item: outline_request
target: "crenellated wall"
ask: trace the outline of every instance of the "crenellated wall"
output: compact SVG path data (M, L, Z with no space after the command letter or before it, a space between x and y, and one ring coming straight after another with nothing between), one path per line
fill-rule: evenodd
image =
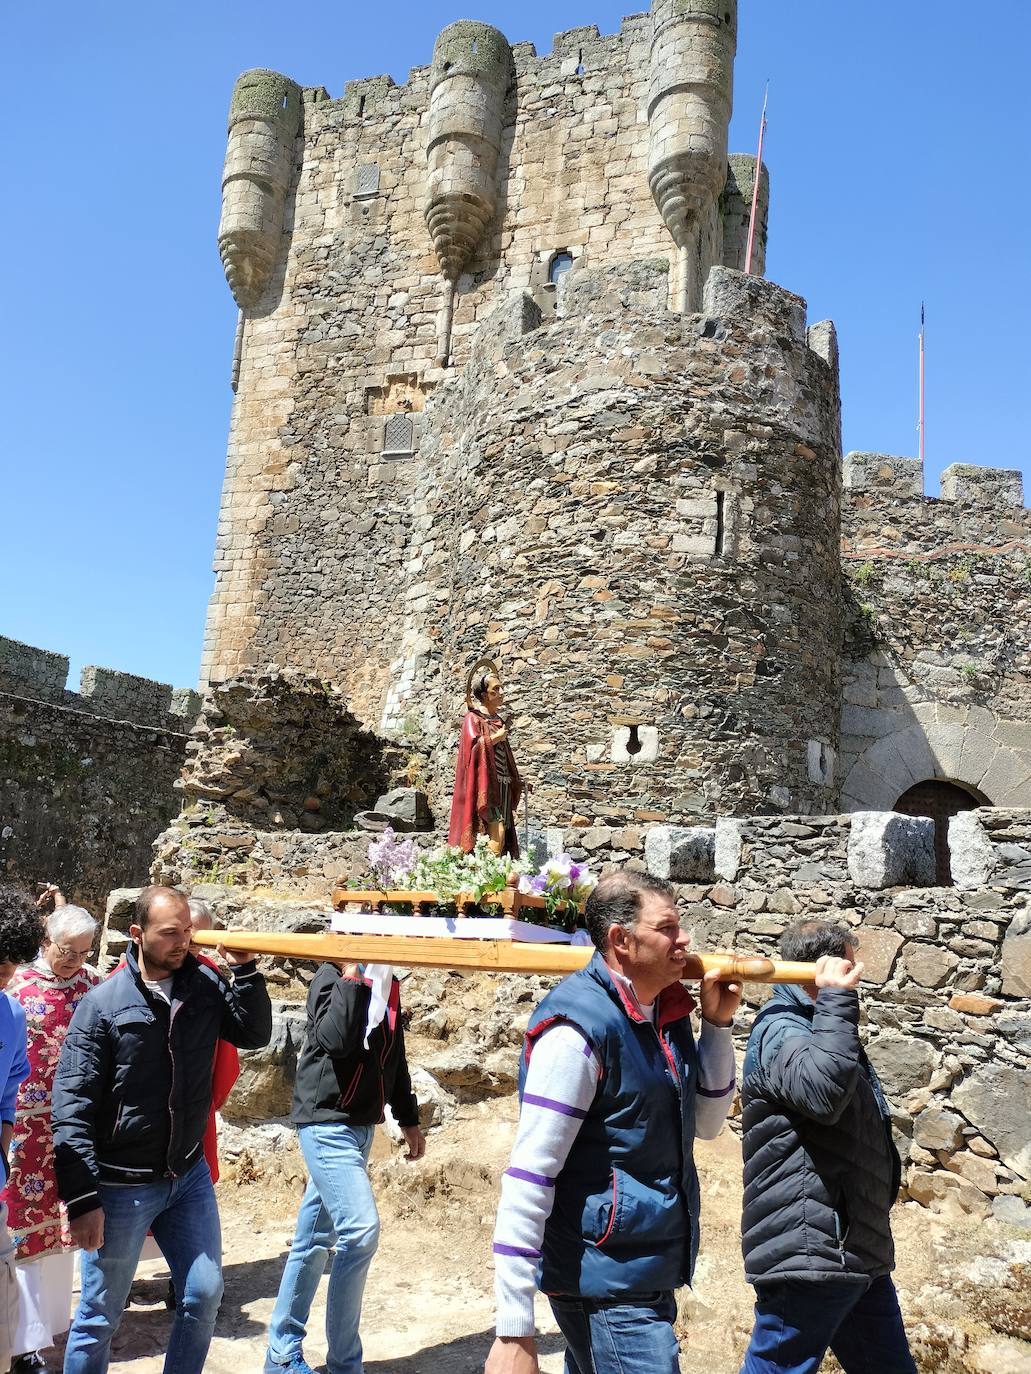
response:
M984 800L1000 806L1031 805L1031 516L1024 506L1020 471L954 464L942 473L940 497L926 497L919 460L856 452L845 457L842 555L848 607L841 729L843 805L849 808L890 808L907 788L930 777L958 782Z
M93 665L82 669L80 693L65 690L68 658L0 637L0 874L28 885L42 881L56 881L69 897L100 911L110 888L146 880L153 842L179 808L174 786L185 759L187 736L199 709L198 694Z

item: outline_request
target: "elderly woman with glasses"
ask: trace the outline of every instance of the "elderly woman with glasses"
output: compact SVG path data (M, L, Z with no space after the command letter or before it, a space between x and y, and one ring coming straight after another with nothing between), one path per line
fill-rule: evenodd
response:
M51 1103L54 1074L64 1038L76 1006L100 977L87 963L96 933L96 920L82 907L67 904L56 892L57 905L46 921L46 940L35 962L20 968L7 990L24 1007L30 1074L19 1089L10 1176L3 1197L9 1208L9 1229L15 1241L20 1304L19 1321L13 1345L12 1374L47 1368L40 1351L53 1345L55 1337L68 1328L72 1304L74 1250L57 1193L51 1127Z

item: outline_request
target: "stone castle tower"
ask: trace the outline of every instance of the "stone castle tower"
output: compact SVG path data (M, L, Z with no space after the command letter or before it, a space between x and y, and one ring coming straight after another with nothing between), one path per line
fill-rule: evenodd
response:
M611 825L779 810L814 814L867 803L873 775L896 795L925 776L960 782L993 801L985 770L975 779L933 743L938 708L976 701L990 759L1007 749L1007 804L1031 800L1027 616L1007 649L984 647L1010 673L1005 689L951 661L945 620L922 613L893 656L868 631L892 600L927 606L898 587L902 569L973 548L1008 559L998 582L1026 598L1012 550L1027 547L1027 519L1012 475L955 469L939 503L907 487L903 461L855 455L843 494L836 343L830 322L806 328L804 301L762 280L769 181L761 168L754 272L742 274L756 160L727 153L737 18L735 0L658 0L607 38L591 27L560 34L546 57L485 24L462 20L442 30L429 65L399 88L387 76L349 82L340 101L264 69L240 76L231 102L219 248L240 313L233 367L236 389L201 683L274 660L336 685L368 728L426 746L444 800L468 666L485 653L498 658L515 715L513 739L541 820ZM928 759L900 766L892 749L930 695L934 714L921 724ZM942 678L930 686L920 667L922 653L945 654ZM899 525L895 507L901 488L914 505ZM872 569L858 589L842 568ZM954 601L980 585L949 585Z

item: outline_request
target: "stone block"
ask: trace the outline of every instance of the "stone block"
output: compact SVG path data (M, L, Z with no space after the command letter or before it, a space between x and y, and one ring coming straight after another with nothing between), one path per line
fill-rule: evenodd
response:
M272 1036L268 1045L260 1050L240 1051L241 1072L232 1092L221 1110L222 1115L233 1120L262 1120L289 1115L298 1054L303 1040L306 1020L303 1012L275 1012L273 1018Z
M1002 991L1005 996L1031 997L1031 905L1025 911L1014 917L1009 926L1002 945L1001 956Z
M611 762L619 764L644 764L656 762L659 751L659 739L657 727L641 725L639 726L618 726L613 729L610 754Z
M958 1114L939 1107L929 1107L914 1117L913 1124L913 1141L925 1150L950 1152L958 1149L963 1142L963 1129L965 1122Z
M997 1173L994 1163L967 1151L961 1151L943 1160L944 1167L970 1183L986 1196L993 1197L998 1191Z
M650 874L676 882L710 882L714 879L715 831L704 827L678 827L656 826L649 830L645 839L645 863Z
M717 817L715 829L714 867L716 876L732 883L737 877L741 863L744 827L743 823L727 817Z
M1031 1177L1031 1100L1028 1095L1027 1072L1001 1063L992 1063L979 1066L953 1088L951 1101L981 1135L995 1147L1003 1163L1024 1179Z
M935 878L934 825L930 818L903 816L892 812L857 811L853 812L848 847L848 866L850 875L857 886L877 889L907 884L918 885L932 884Z
M806 336L808 347L825 361L836 373L839 363L839 350L836 329L833 321L828 319L814 323L808 328Z
M949 1007L954 1010L967 1015L984 1016L990 1015L1005 1005L1000 999L969 993L954 993L949 999Z
M944 985L959 964L959 958L949 950L930 945L914 944L907 947L903 956L904 972L914 981L924 988L938 988Z
M668 303L668 281L669 265L667 259L655 258L590 269L576 267L559 278L556 295L557 314L561 317L618 311L630 308L647 311L665 311Z
M992 1205L992 1212L996 1219L1008 1225L1031 1231L1031 1208L1020 1198L1014 1195L1001 1195L994 1198Z
M911 1199L957 1222L972 1218L983 1220L991 1213L991 1203L980 1191L954 1174L943 1172L928 1173L922 1170L911 1170L907 1182L907 1188Z
M952 464L941 473L941 499L995 510L1002 507L1023 507L1023 481L1020 469L993 468L967 464Z
M863 981L879 984L883 984L891 977L898 952L903 943L903 938L892 930L878 927L860 926L856 932L860 942L859 957L864 964Z
M0 691L39 700L62 702L69 668L69 659L65 656L34 647L0 635Z
M377 798L375 806L376 812L404 822L405 829L421 831L431 829L433 822L426 794L418 789L412 788L397 788Z
M716 265L710 271L703 290L702 314L730 324L737 323L750 331L758 325L783 334L794 342L802 344L806 343L806 304L803 299L764 279Z
M901 497L922 498L924 493L923 470L919 459L868 452L853 451L844 456L844 485L846 490L861 491L876 489L889 490L893 496Z
M938 1059L935 1049L926 1040L894 1031L886 1031L870 1043L869 1054L889 1100L894 1101L917 1089L923 1088L929 1083Z

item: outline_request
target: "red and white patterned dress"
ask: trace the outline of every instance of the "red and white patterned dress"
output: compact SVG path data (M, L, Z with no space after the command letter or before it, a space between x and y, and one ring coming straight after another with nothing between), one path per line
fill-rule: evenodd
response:
M101 980L95 971L84 966L70 979L58 978L43 957L18 970L8 987L8 993L19 1001L25 1011L30 1074L19 1089L11 1157L11 1176L2 1196L8 1207L8 1227L15 1243L18 1265L74 1248L57 1191L51 1123L52 1093L55 1073L63 1041L76 1006L90 988Z

